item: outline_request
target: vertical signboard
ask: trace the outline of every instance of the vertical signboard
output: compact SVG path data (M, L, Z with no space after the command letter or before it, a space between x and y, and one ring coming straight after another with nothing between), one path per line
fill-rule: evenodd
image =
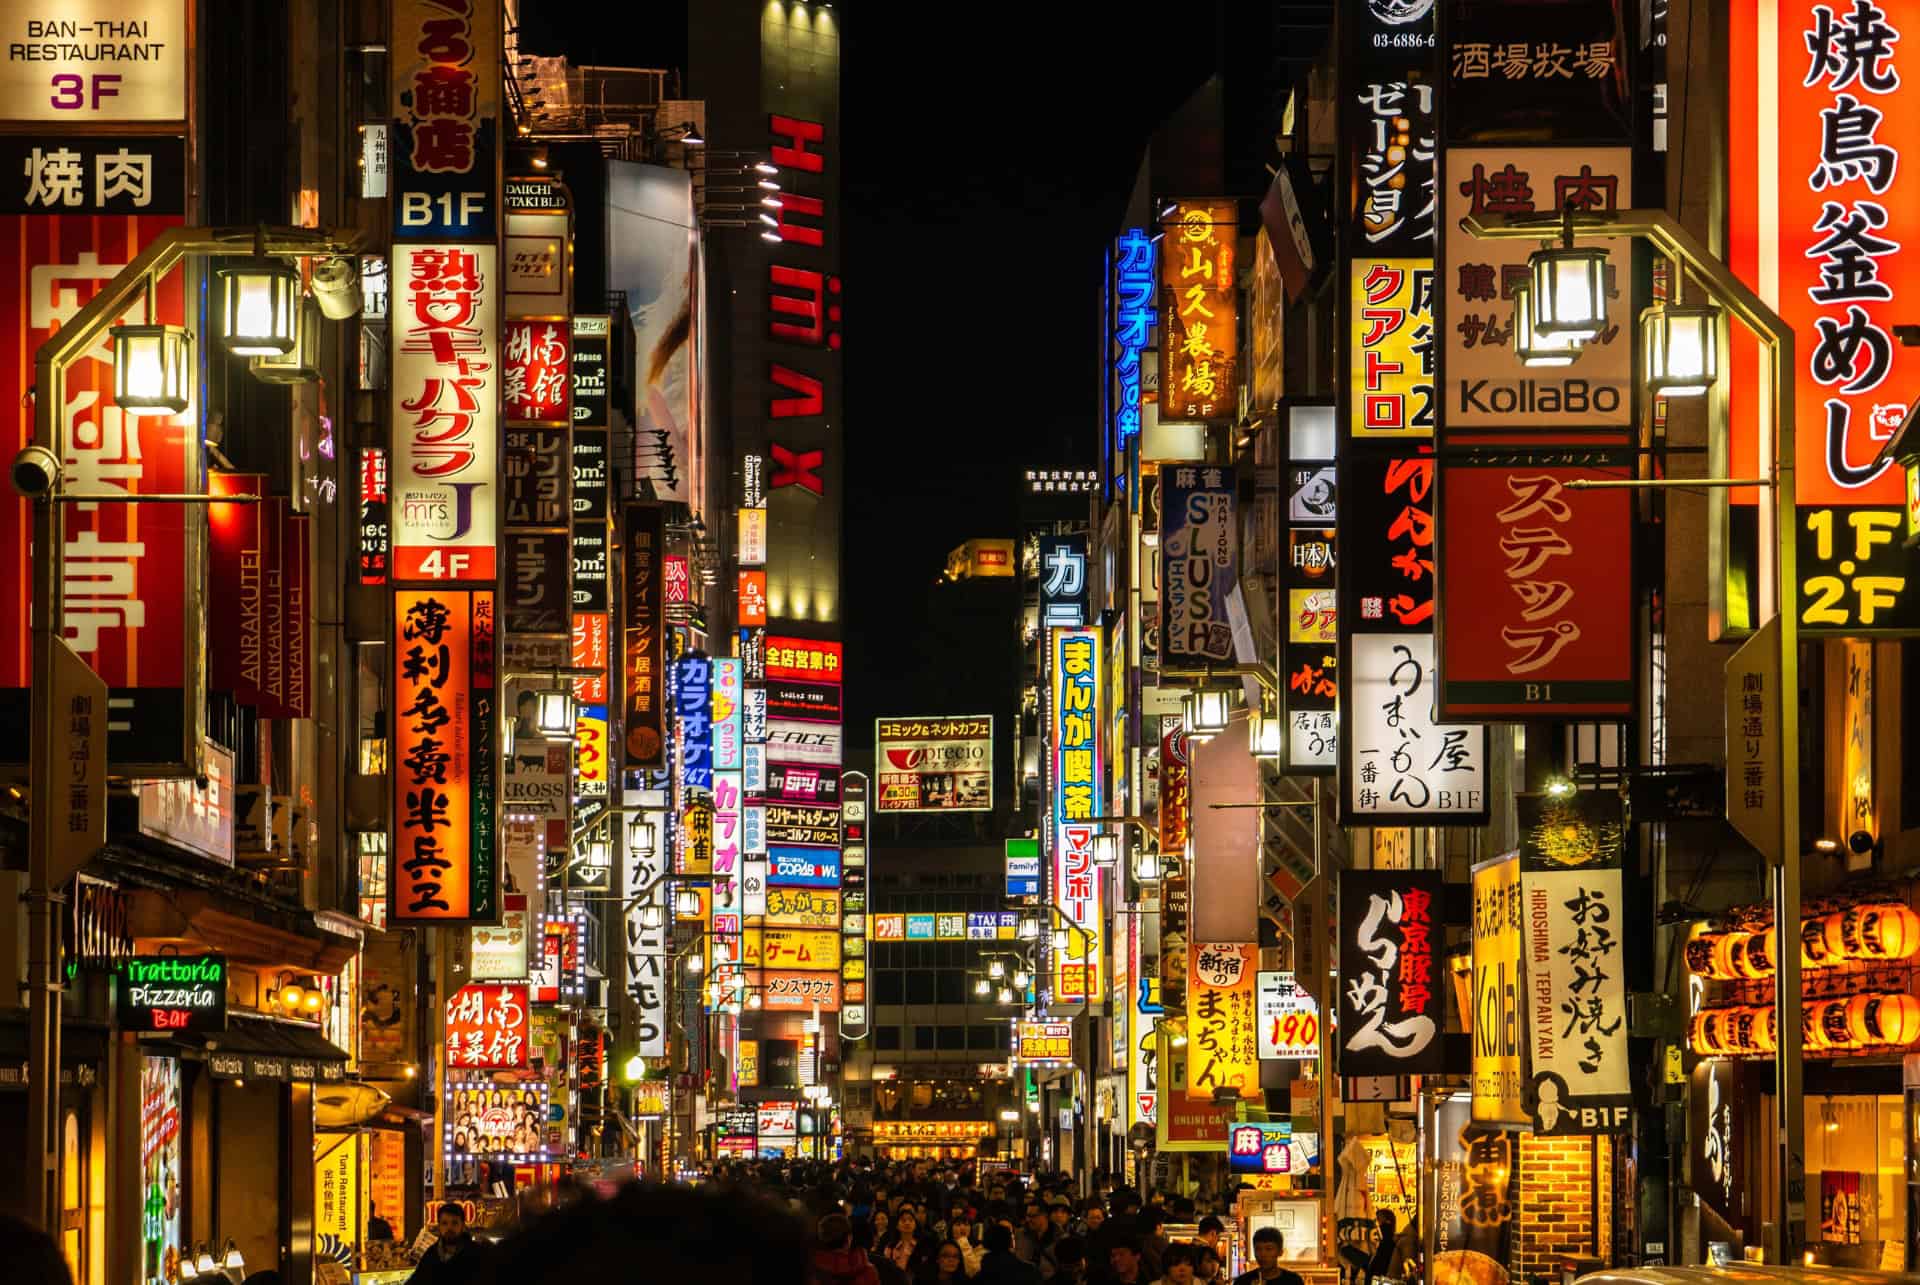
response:
M1234 1090L1241 1099L1261 1100L1258 1057L1256 981L1259 949L1255 944L1202 942L1190 948L1186 995L1188 1035L1186 1096L1191 1100L1213 1101L1218 1090Z
M1522 952L1522 903L1519 854L1512 853L1474 865L1472 872L1471 970L1473 1007L1471 1088L1474 1123L1523 1125L1530 1122L1522 1100L1526 1061Z
M1337 521L1339 509L1332 405L1290 402L1280 409L1290 440L1289 460L1283 469L1285 537L1280 574L1285 597L1282 601L1280 710L1286 729L1283 745L1284 762L1289 773L1331 774L1338 763L1337 671L1338 659Z
M1441 600L1439 715L1448 718L1625 718L1634 711L1633 515L1629 491L1572 489L1569 482L1627 478L1629 469L1608 460L1604 453L1565 448L1538 451L1502 448L1496 457L1448 460L1440 489L1438 592Z
M1238 214L1233 201L1182 200L1162 219L1159 416L1166 423L1227 419L1238 413L1239 339L1235 269Z
M668 990L666 971L667 955L668 853L664 814L641 812L629 823L624 885L621 892L626 901L623 956L625 989L635 1013L636 1053L645 1058L665 1057Z
M1155 321L1155 245L1159 238L1150 238L1142 228L1128 228L1117 241L1113 253L1112 306L1113 310L1112 363L1114 377L1110 458L1124 459L1128 445L1140 431L1143 400L1143 354L1152 340Z
M1100 962L1104 954L1104 907L1101 872L1093 861L1093 837L1099 828L1090 819L1102 815L1101 723L1101 630L1097 627L1052 630L1050 637L1050 719L1053 844L1052 901L1069 924L1064 951L1055 942L1052 998L1056 1004L1081 1005L1102 994Z
M43 132L0 143L0 297L8 302L0 329L9 358L0 367L0 402L9 407L9 428L0 441L7 460L32 441L36 351L109 280L162 233L179 225L186 206L184 141L176 137L52 138ZM109 686L119 726L108 734L108 754L116 769L146 766L172 774L189 760L199 694L200 586L187 572L197 556L191 509L177 504L66 504L64 640ZM69 490L119 495L200 490L199 408L175 414L116 405L111 344L100 343L68 365L59 434ZM18 91L4 99L4 114L18 119L44 114L50 102L64 121L140 119L148 109L184 116L178 83L169 101L157 77L185 74L183 7L122 3L106 7L151 29L140 47L153 62L100 64L78 58L88 41L31 36L24 10L0 23L10 33L5 71ZM0 684L0 722L25 728L31 665L32 505L8 486L0 496ZM186 319L182 274L175 272L154 284L154 320L179 325ZM88 85L108 86L102 97L80 102L83 74ZM0 757L25 760L23 739ZM122 90L145 101L123 112Z
M1237 585L1238 539L1234 469L1181 462L1161 470L1162 521L1161 526L1160 654L1163 668L1175 669L1232 663L1235 657L1227 600Z
M394 134L390 151L395 239L494 241L498 231L498 94L502 79L501 10L478 0L394 0L390 60L392 71Z
M665 728L663 547L664 535L664 512L656 505L631 505L625 512L625 562L624 693L626 708L623 762L627 770L664 767Z
M499 343L498 284L494 278L496 252L491 245L397 245L395 252L392 340L393 451L390 472L393 579L397 582L493 582L497 577Z
M484 922L495 917L496 740L495 597L487 590L400 590L395 593L393 826L390 923Z
M1527 1036L1527 1089L1524 1103L1535 1135L1611 1133L1627 1126L1631 1105L1627 1044L1622 873L1617 867L1606 868L1597 861L1582 868L1525 869L1521 878Z
M1443 877L1439 870L1347 870L1339 875L1339 986L1340 1074L1346 1078L1438 1073L1443 1070L1444 977L1435 949L1444 944L1444 924L1436 920L1444 900Z
M1791 380L1796 414L1795 523L1801 628L1812 636L1920 632L1920 598L1911 551L1903 548L1902 469L1882 450L1920 394L1920 371L1894 332L1911 318L1919 285L1898 217L1920 185L1912 161L1920 152L1920 111L1914 110L1913 33L1920 25L1920 5L1904 0L1856 4L1733 0L1728 17L1728 264L1799 336ZM1755 596L1739 589L1765 579L1761 551L1770 499L1756 488L1733 488L1720 503L1726 561L1712 579L1730 629L1752 629L1760 622ZM1761 477L1771 469L1764 350L1737 325L1729 330L1728 477Z
M1087 536L1083 533L1062 535L1043 535L1039 537L1040 567L1040 607L1042 628L1077 627L1088 623L1089 586L1087 576Z
M1356 824L1382 817L1391 823L1476 824L1486 818L1487 733L1485 727L1447 724L1438 721L1433 627L1434 457L1427 453L1404 456L1355 451L1341 465L1340 594L1343 817Z
M870 795L867 773L850 771L843 776L841 814L842 884L840 907L842 1000L839 1021L841 1038L849 1040L865 1039L869 1028L866 941L866 914L868 890L868 838Z

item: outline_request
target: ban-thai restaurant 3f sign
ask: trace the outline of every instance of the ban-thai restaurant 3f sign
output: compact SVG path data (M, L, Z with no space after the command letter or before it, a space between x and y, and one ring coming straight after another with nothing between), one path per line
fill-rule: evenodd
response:
M1920 367L1894 334L1920 310L1920 270L1909 212L1920 187L1920 3L1912 0L1732 0L1728 14L1728 264L1793 329L1797 562L1802 628L1836 634L1920 631L1920 593L1904 538L1902 469L1880 454L1920 394ZM1764 349L1736 325L1729 330L1728 470L1731 477L1765 477L1771 464ZM1758 514L1770 501L1750 486L1727 491L1729 564L1722 576L1729 626L1755 628L1759 614L1737 583L1759 574Z

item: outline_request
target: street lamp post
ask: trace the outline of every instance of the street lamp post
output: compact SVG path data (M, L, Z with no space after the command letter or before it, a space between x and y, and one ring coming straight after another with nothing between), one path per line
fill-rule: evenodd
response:
M1575 215L1467 216L1460 225L1477 238L1538 240L1563 234L1570 246L1575 231L1596 237L1641 237L1705 286L1759 341L1768 354L1767 398L1772 416L1770 479L1685 479L1688 486L1761 485L1771 490L1773 608L1778 620L1778 691L1782 790L1772 895L1775 926L1781 942L1791 942L1802 917L1799 831L1797 670L1799 635L1795 535L1795 344L1792 329L1672 216L1657 208ZM1774 1156L1775 1244L1770 1247L1770 1262L1786 1262L1795 1250L1804 1213L1804 1185L1800 961L1797 949L1778 951L1776 986L1777 1049L1774 1056L1777 1145Z
M30 832L28 880L29 1134L34 1177L26 1211L29 1221L57 1233L60 1207L59 1077L63 963L55 909L56 885L64 882L53 825L55 809L51 786L59 730L54 703L55 660L63 615L64 503L104 497L63 495L61 472L66 446L61 421L68 365L92 348L136 300L188 256L232 253L254 247L256 257L334 257L356 253L360 241L357 232L310 229L176 228L163 233L129 262L37 350L33 442L14 465L15 485L21 487L24 461L30 478L52 463L33 494L32 687L30 697ZM226 503L225 496L129 496L130 502Z

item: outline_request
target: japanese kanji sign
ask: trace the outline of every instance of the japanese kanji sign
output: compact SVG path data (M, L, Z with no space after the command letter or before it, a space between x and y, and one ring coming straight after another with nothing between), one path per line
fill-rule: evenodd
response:
M766 640L765 676L766 680L795 679L803 681L839 683L841 679L842 645L838 642L769 635Z
M668 998L666 907L670 896L665 879L669 848L663 837L667 818L661 812L637 813L628 824L649 830L650 845L628 844L623 864L624 878L620 893L628 901L624 921L624 985L635 1011L637 1054L646 1058L665 1056L666 1005ZM657 924L649 925L648 907L661 911Z
M1234 656L1227 601L1237 584L1238 558L1235 477L1233 468L1179 462L1163 468L1161 478L1160 656L1164 667L1185 668L1233 662Z
M1140 432L1143 382L1142 354L1152 339L1155 320L1155 241L1142 228L1128 228L1116 242L1112 255L1112 366L1114 376L1111 449L1116 455L1124 455L1127 444Z
M993 719L988 715L962 717L884 718L876 720L877 811L991 811L993 791Z
M491 591L399 590L395 595L393 778L394 785L390 923L489 921L496 915L496 639L495 596Z
M1431 259L1385 259L1355 258L1350 267L1350 435L1363 438L1432 438L1435 426L1435 336L1433 322L1435 273Z
M1525 1102L1534 1134L1613 1132L1628 1125L1632 1089L1628 1075L1622 879L1619 869L1584 868L1579 870L1526 872L1521 875L1521 911L1524 920L1528 1077Z
M506 419L511 423L540 424L562 427L571 424L571 333L566 318L508 319L504 328L504 391Z
M1894 337L1895 324L1910 320L1920 284L1919 260L1904 254L1899 214L1920 187L1911 169L1920 149L1920 113L1901 65L1920 26L1920 5L1910 0L1789 0L1778 5L1736 0L1727 17L1729 68L1728 263L1795 332L1796 488L1801 629L1813 635L1920 632L1920 602L1911 550L1903 549L1903 479L1898 464L1877 457L1920 393L1920 369ZM1728 357L1728 468L1735 477L1763 477L1769 470L1764 351L1737 326L1731 327ZM1750 593L1725 591L1729 582L1755 583L1764 576L1758 546L1764 525L1751 516L1770 502L1754 488L1735 488L1722 506L1745 519L1723 522L1729 562L1713 577L1732 629L1751 629L1760 619Z
M396 237L491 241L496 234L499 199L495 156L501 53L500 9L482 0L394 0L391 62L395 131L392 150Z
M1467 0L1449 6L1447 22L1446 115L1450 142L1525 136L1543 139L1630 140L1633 101L1627 56L1627 29L1620 0L1559 0L1547 6L1501 0Z
M1090 587L1087 578L1087 536L1083 533L1044 535L1039 536L1041 628L1081 626L1087 622Z
M1349 1077L1437 1073L1442 1070L1445 978L1439 948L1444 944L1443 877L1439 870L1346 870L1339 874L1339 986L1340 1076Z
M1591 452L1577 449L1503 452L1492 460L1448 461L1442 480L1439 580L1440 715L1465 721L1495 717L1625 717L1633 713L1635 689L1634 600L1630 558L1634 526L1629 491L1615 489L1574 490L1570 481L1627 477L1627 470Z
M1017 1024L1015 1059L1021 1063L1047 1065L1069 1065L1072 1060L1072 1022L1022 1021Z
M1623 427L1632 421L1633 335L1630 242L1620 238L1581 238L1607 251L1606 281L1611 325L1584 345L1578 360L1564 368L1533 368L1523 365L1513 349L1513 286L1527 280L1527 258L1536 246L1526 241L1477 239L1458 225L1465 216L1554 212L1599 213L1629 208L1632 152L1626 148L1454 148L1446 151L1442 183L1445 235L1441 314L1445 325L1440 403L1443 430Z
M1171 422L1225 419L1238 414L1238 297L1234 273L1239 219L1232 201L1181 201L1162 219L1160 337L1160 419Z
M1101 630L1097 627L1052 630L1049 638L1051 774L1053 841L1052 901L1073 928L1068 932L1067 949L1053 949L1053 1001L1077 1005L1104 994L1100 974L1103 955L1104 911L1101 873L1093 860L1093 837L1099 828L1090 819L1102 815L1102 701Z
M395 248L392 336L393 453L390 474L394 582L492 582L497 578L497 508L499 504L499 341L494 248L484 245L403 245Z
M461 987L447 1000L445 1032L448 1066L455 1068L523 1068L529 1065L530 1010L528 986L524 983L471 983Z
M1348 157L1358 180L1351 218L1368 255L1417 256L1429 264L1434 253L1438 209L1435 172L1437 155L1434 114L1435 86L1375 68L1345 106L1349 130Z
M1259 1080L1256 991L1259 948L1255 944L1198 942L1189 947L1186 1003L1189 1040L1186 1097L1196 1101L1213 1101L1216 1089L1233 1089L1242 1099L1259 1100L1262 1095Z
M663 572L664 514L656 505L632 505L626 509L625 605L624 640L626 727L624 763L628 769L662 767L665 742L664 701L665 697Z

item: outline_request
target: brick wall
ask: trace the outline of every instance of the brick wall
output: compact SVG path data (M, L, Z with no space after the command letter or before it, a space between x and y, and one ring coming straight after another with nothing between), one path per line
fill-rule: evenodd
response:
M1540 1138L1523 1133L1521 1144L1520 1189L1514 1280L1519 1285L1530 1275L1544 1275L1558 1282L1559 1258L1564 1255L1609 1259L1611 1255L1612 1161L1610 1140L1603 1138ZM1596 1147L1598 1164L1597 1185L1595 1181ZM1596 1211L1600 1225L1596 1236Z

